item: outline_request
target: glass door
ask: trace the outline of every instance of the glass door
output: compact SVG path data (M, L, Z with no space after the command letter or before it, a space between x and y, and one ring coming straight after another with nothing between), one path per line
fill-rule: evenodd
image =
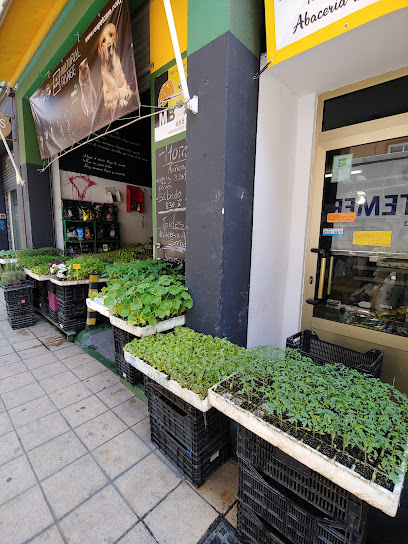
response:
M315 226L308 247L310 265L306 269L307 283L302 326L320 331L324 339L365 351L373 347L383 349L386 353L384 369L387 381L394 381L404 375L402 388L408 391L408 349L408 136L356 145L345 145L346 138L341 139L342 144L320 151L320 217L314 217ZM398 367L405 359L405 363L398 372Z

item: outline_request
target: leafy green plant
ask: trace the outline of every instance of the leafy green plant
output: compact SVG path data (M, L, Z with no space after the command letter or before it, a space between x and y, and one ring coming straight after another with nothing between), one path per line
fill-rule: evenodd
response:
M9 259L14 258L16 257L15 250L0 250L0 258L5 259Z
M46 275L50 274L49 266L53 261L61 259L58 255L38 255L34 256L20 257L18 260L18 265L21 267L29 270L36 274L42 275Z
M92 256L80 256L64 260L69 269L64 278L68 281L77 280L77 278L80 280L87 280L91 274L99 275L100 277L104 276L106 267L106 263ZM72 264L80 264L81 266L78 272L78 277L77 274L77 270L73 269Z
M146 244L132 244L125 248L120 249L109 252L103 252L93 256L107 263L124 263L131 262L137 260L148 260L152 259L153 247L152 243L148 243Z
M27 277L24 271L21 267L11 263L7 263L1 275L1 283L4 284L18 282L23 280Z
M174 333L158 334L132 341L124 349L139 358L144 360L160 371L165 373L185 387L197 393L203 398L207 396L207 390L216 383L236 371L237 365L246 352L245 348L239 347L226 340L199 333L185 327L176 327Z
M235 396L244 400L251 411L261 410L275 425L289 425L289 432L307 443L320 443L332 449L333 455L342 457L359 452L360 461L388 479L395 483L400 475L408 439L408 398L390 385L339 364L318 366L294 350L284 351L268 346L249 349L246 357L242 358L236 369L235 374L219 386L217 391L231 392Z
M51 256L56 257L54 256L61 257L64 251L58 248L50 247L44 247L42 248L29 248L16 250L16 255L17 259L24 259L29 257L44 256Z

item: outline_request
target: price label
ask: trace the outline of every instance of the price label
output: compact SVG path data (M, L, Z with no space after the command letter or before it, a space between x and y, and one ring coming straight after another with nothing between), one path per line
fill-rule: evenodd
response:
M74 264L72 265L74 270L79 270L81 268L81 264Z

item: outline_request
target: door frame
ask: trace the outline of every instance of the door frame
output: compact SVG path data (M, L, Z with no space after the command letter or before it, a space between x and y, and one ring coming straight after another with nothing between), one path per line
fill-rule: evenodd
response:
M313 247L317 248L319 243L322 202L326 154L330 150L370 143L408 136L408 112L402 114L322 132L322 125L324 104L326 100L353 92L408 75L408 67L360 82L320 95L318 100L313 163L307 232L301 324L302 329L318 329L341 336L398 349L408 352L408 338L401 337L382 332L330 321L313 317L313 306L306 303L306 298L314 298L318 255L309 250ZM313 278L312 284L309 279Z

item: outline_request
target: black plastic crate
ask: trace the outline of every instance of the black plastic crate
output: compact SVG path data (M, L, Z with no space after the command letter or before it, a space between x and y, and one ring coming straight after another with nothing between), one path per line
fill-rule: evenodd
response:
M62 315L58 312L57 320L56 320L58 324L63 330L67 331L71 331L78 332L84 330L86 325L86 316L80 318L76 317L67 317Z
M62 314L67 317L81 317L86 316L87 312L86 300L81 301L63 302L58 301L58 311Z
M58 303L67 303L77 301L85 301L88 296L89 288L89 284L81 284L77 285L70 285L64 286L56 285L56 291Z
M350 368L377 378L380 377L383 359L383 351L373 349L367 352L360 352L321 340L316 333L310 330L305 330L287 338L286 347L298 350L303 355L312 359L315 364L322 365L329 363L340 363Z
M20 310L7 310L8 319L9 323L13 330L18 329L29 327L35 325L35 314L33 306Z
M47 283L47 288L48 292L53 293L51 294L56 294L57 292L57 285L52 282L48 280Z
M127 362L124 357L123 349L125 345L133 340L135 336L128 332L114 326L112 326L114 336L115 350L115 356L116 370L117 374L132 385L136 385L143 382L143 374Z
M33 287L34 285L33 281L29 280L20 280L22 281L18 281L10 283L6 283L0 284L1 288L3 289L5 293L7 293L11 291L16 291L30 287Z
M4 293L5 302L7 307L12 308L18 309L33 305L33 291L31 287L28 287L17 290L12 290Z
M289 544L289 542L286 538L271 531L271 528L266 525L253 511L238 500L237 503L237 528L242 544Z
M244 504L274 531L282 535L293 544L364 544L366 535L366 520L354 529L345 526L332 518L328 518L323 513L301 499L285 492L283 488L270 480L268 482L253 466L240 458L239 463L239 485L238 498Z
M145 377L145 394L148 400L148 408L151 420L162 427L193 454L197 455L206 449L208 445L218 440L222 442L229 433L230 419L217 410L213 408L206 412L202 412L149 378Z
M198 455L194 455L163 428L151 419L151 440L168 459L182 472L186 479L192 483L195 487L200 487L214 471L227 461L230 455L230 446L227 435L222 441L218 440L211 444L202 452Z
M237 456L252 465L259 471L311 505L346 526L359 527L364 523L368 510L368 504L352 494L288 455L239 424L237 436Z
M53 309L49 306L48 305L47 314L53 321L58 322L59 318L58 313L58 311Z

